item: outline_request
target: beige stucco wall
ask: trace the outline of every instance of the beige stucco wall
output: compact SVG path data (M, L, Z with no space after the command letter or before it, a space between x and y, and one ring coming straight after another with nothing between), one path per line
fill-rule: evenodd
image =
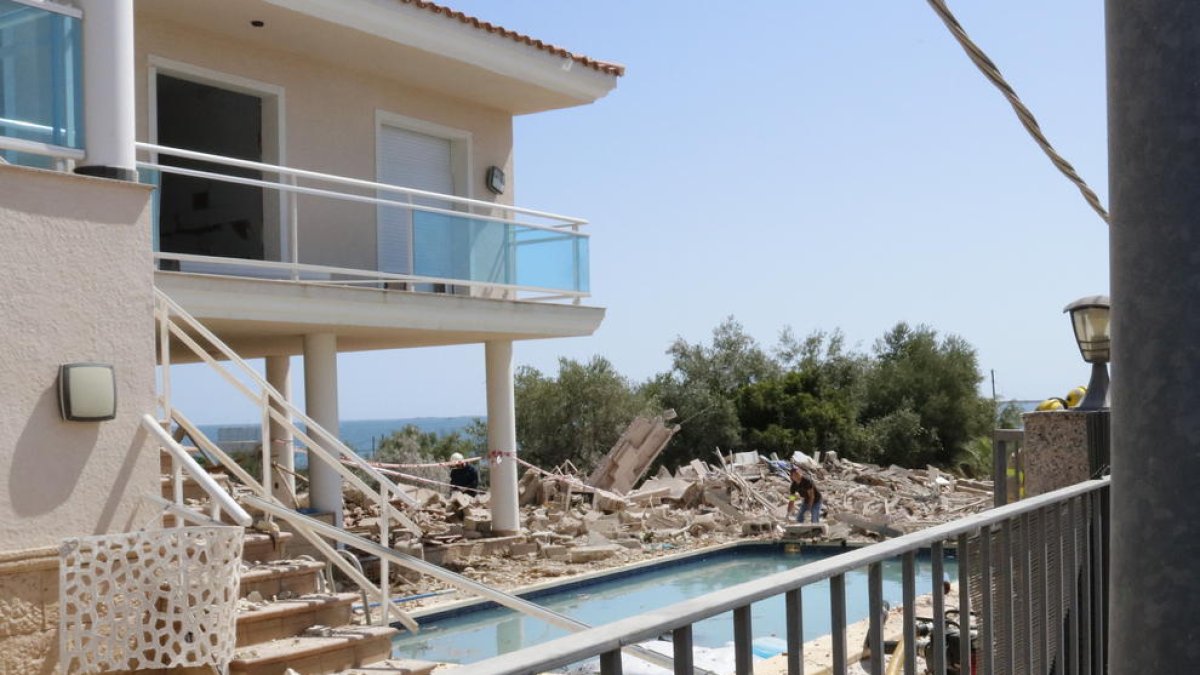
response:
M484 186L484 172L489 165L501 166L508 176L509 189L497 201L512 204L512 118L508 113L414 87L365 70L358 71L318 61L298 51L283 51L189 28L141 13L137 15L136 54L139 140L150 140L148 96L152 56L281 88L283 92L283 161L290 166L369 180L376 179L376 112L384 111L470 133L470 171L466 186L456 188L462 195L487 200L496 199ZM325 199L304 197L299 204L301 258L303 262L361 269L376 269L376 211L373 205L338 204ZM159 72L188 78L167 66ZM344 48L352 53L356 44L349 42ZM279 256L268 251L268 260Z
M158 491L158 456L147 449L139 417L154 412L155 382L148 188L138 185L0 165L0 355L0 392L0 553L58 544L64 537L127 530L141 525L151 514L141 495ZM116 420L90 423L61 421L57 400L57 378L59 365L80 360L114 364L118 386L118 415Z

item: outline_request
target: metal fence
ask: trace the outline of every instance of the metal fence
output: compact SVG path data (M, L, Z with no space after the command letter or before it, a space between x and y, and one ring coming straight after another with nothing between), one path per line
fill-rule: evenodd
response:
M994 504L997 507L1012 503L1024 498L1025 494L1024 478L1025 474L1024 429L995 429L993 433L993 482Z
M845 584L847 573L865 568L868 572L869 606L868 646L871 654L883 654L882 565L898 557L903 563L903 609L901 673L917 674L919 652L931 656L923 672L1009 675L1100 673L1106 661L1106 594L1109 479L1089 481L676 604L455 669L450 673L480 675L539 673L598 657L602 675L618 675L623 672L622 649L671 633L675 674L693 673L692 625L710 617L732 611L736 674L753 674L751 604L784 594L787 608L787 672L792 675L804 673L801 588L829 579L832 634L832 674L847 673L849 665ZM932 561L932 617L920 624L932 627L927 634L918 636L916 565L918 552L929 549ZM950 546L958 550L959 607L948 609L942 587L943 557ZM871 659L868 673L883 675L886 664L884 659ZM955 661L953 654L969 655Z

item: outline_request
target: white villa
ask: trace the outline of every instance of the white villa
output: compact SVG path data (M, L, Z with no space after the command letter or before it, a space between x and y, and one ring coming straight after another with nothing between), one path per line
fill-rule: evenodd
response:
M518 532L512 366L513 341L590 335L603 320L604 309L590 306L587 221L514 205L513 116L594 103L612 90L624 70L424 0L0 0L0 265L5 271L0 303L0 380L6 392L0 414L0 673L47 673L68 665L59 653L63 570L71 539L157 529L163 508L203 529L204 518L180 509L186 460L175 455L173 478L165 479L159 449L172 444L161 428L190 430L189 411L172 407L170 364L201 361L237 372L245 359L265 359L265 382L241 390L261 407L274 470L259 496L288 504L294 496L291 449L295 441L310 446L311 506L329 522L340 525L344 448L337 447L339 352L483 343L494 530ZM332 672L380 657L388 635L375 626L377 640L344 659L290 661L299 672ZM71 606L83 626L103 623L102 589ZM306 398L291 405L289 360L303 356ZM102 672L112 667L87 667L76 640L70 672ZM269 659L255 666L234 663L233 672L283 672ZM180 618L168 631L194 639ZM291 424L306 413L307 437ZM146 670L145 664L129 658L124 669ZM94 364L68 374L67 364Z

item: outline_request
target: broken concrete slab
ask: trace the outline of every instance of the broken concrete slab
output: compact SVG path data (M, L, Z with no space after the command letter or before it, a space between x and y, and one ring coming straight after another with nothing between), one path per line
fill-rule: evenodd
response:
M567 558L571 564L576 564L592 562L606 559L611 557L619 551L623 550L623 547L611 544L604 545L576 547L568 551Z
M587 479L587 484L600 489L627 492L641 479L669 441L680 430L680 426L666 424L676 416L674 410L668 410L653 419L638 417L627 427L611 450L607 453Z

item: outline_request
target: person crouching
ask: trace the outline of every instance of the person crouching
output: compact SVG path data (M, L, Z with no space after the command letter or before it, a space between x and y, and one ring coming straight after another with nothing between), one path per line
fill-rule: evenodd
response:
M806 513L811 513L811 523L819 523L822 505L821 494L813 482L799 466L793 466L790 475L791 482L788 500L788 514L789 520L798 501L800 505L798 514L796 518L797 522L803 522Z

